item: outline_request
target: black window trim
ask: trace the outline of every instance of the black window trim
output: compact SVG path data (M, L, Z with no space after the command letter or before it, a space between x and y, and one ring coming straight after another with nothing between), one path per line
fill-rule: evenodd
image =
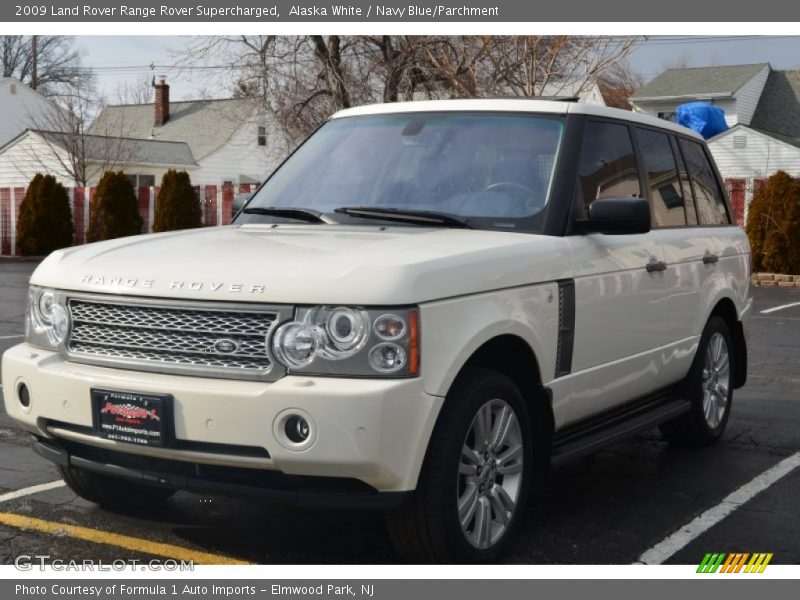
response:
M733 218L728 196L726 186L721 183L721 178L715 162L709 151L705 140L699 140L691 136L678 134L678 147L684 162L695 202L695 212L697 216L698 224L689 226L690 227L716 228L727 227L738 227ZM686 161L685 154L680 143L680 139L698 144L711 168L712 174L717 184L723 199L723 203L728 220L728 224L706 224L700 223L700 214L697 208L695 185L693 176L688 170L688 161Z
M645 124L634 123L633 128L636 141L636 150L642 165L642 172L646 182L645 191L645 198L647 198L652 210L654 209L654 200L650 194L651 189L649 173L645 167L643 154L638 144L637 129L643 129L664 135L667 137L676 171L680 180L680 171L677 159L674 153L671 140L670 130ZM688 214L686 210L686 200L684 196L682 184L680 190L683 200L683 210L685 223L681 225L653 226L651 221L651 230L661 230L682 229L689 226ZM687 178L691 180L687 172ZM694 197L694 192L692 188L692 194ZM693 203L695 198L692 198Z
M687 166L686 161L679 143L678 135L673 131L670 136L670 143L677 165L680 178L685 178L688 185L688 191L691 196L688 200L684 198L684 205L686 217L686 227L696 227L700 226L699 217L697 207L693 182ZM690 223L688 212L688 202L691 202L695 223ZM683 189L683 182L681 186Z
M582 194L577 194L576 191L579 185L578 167L583 148L583 137L587 125L594 122L608 124L621 125L627 128L633 151L640 186L639 195L634 197L644 198L643 192L645 181L642 171L643 165L635 136L632 130L633 122L624 119L591 115L580 115L583 116L576 147L571 153L575 159L572 172L573 185L570 203L569 220L563 236L578 235L583 234L574 228L575 216L579 209L578 202L583 203L584 199Z

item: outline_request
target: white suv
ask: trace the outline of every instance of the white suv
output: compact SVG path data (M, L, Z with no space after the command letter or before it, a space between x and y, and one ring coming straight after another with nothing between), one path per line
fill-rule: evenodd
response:
M108 505L153 504L180 489L246 495L294 503L385 509L392 538L405 559L428 561L493 560L507 544L548 467L581 457L615 440L658 425L670 441L706 445L719 439L729 419L733 390L746 382L745 318L749 310L750 251L743 231L734 225L721 181L703 140L685 128L634 113L572 103L529 100L465 100L368 106L337 113L294 152L253 196L231 226L125 238L54 252L32 275L25 341L3 355L2 378L7 413L31 434L35 451L57 463L67 484L83 498Z

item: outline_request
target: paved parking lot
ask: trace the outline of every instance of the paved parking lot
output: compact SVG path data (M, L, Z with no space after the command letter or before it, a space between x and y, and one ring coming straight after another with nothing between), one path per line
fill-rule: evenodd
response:
M800 470L783 461L800 451L800 305L765 314L760 311L800 301L800 290L755 289L756 308L750 343L750 377L746 387L736 392L733 412L724 441L709 449L670 448L654 430L585 460L554 472L543 501L529 511L522 534L505 560L510 563L625 564L660 554L667 563L698 564L705 552L773 552L773 563L800 564ZM58 480L54 467L31 452L26 436L17 431L0 409L0 563L11 563L17 555L42 553L66 560L146 559L166 556L215 562L230 559L261 563L395 563L380 514L349 511L299 510L256 502L179 493L158 511L143 506L137 514L114 514L77 498L63 486L17 497L13 491ZM32 263L0 263L0 352L21 341L25 292ZM705 511L717 516L717 524L709 528L685 527ZM744 503L727 497L742 487L749 492ZM690 531L678 540L663 541L678 529ZM774 482L776 469L788 473Z

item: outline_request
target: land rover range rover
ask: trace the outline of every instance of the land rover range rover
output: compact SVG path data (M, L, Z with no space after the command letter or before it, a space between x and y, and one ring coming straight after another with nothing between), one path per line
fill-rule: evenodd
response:
M674 443L709 445L721 436L731 413L732 393L746 378L745 318L750 310L750 257L746 236L734 225L721 181L703 139L683 127L634 113L579 104L530 100L466 100L366 106L336 113L290 156L248 201L231 226L125 238L57 251L42 262L31 278L24 342L3 354L2 377L6 411L31 434L35 451L55 462L68 485L82 497L106 505L155 504L180 489L258 497L302 504L385 509L391 538L405 558L417 561L476 561L496 558L518 528L525 506L550 467L585 455L624 436L657 426Z

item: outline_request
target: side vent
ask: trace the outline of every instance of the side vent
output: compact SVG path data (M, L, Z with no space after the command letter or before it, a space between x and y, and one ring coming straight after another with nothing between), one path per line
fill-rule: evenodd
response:
M573 280L558 280L559 323L555 370L555 378L569 374L571 370L574 342L575 308L575 285Z

